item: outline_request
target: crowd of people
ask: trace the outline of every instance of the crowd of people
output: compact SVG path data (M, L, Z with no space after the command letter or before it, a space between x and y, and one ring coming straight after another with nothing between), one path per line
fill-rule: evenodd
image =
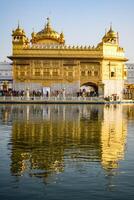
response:
M77 92L77 97L93 97L98 96L98 92L93 90L94 91L86 91L85 89L81 90L81 88L79 92Z
M0 96L11 96L18 97L22 97L26 96L26 91L24 90L14 90L10 89L10 90L5 91L7 90L0 90ZM32 96L42 96L42 91L38 91L32 90L34 91L29 91L29 95Z
M23 90L16 90L11 89L7 90L0 90L0 96L15 97L27 97L25 96L34 97L63 97L67 96L82 97L91 97L98 96L97 92L94 91L88 92L87 91L83 89L84 90L79 90L78 92L74 93L68 93L64 90L66 89L57 90L50 92L51 91L46 91L44 94L43 90L27 90L29 89Z

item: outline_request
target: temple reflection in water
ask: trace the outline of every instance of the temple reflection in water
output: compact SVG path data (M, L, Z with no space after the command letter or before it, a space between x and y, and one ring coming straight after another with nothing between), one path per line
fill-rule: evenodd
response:
M108 106L98 105L18 105L10 106L0 106L0 120L5 123L10 121L12 124L11 151L11 173L14 175L20 175L27 173L32 176L47 178L50 174L64 171L65 165L70 162L76 163L81 162L99 162L105 170L110 170L118 168L118 164L124 157L127 129L127 123L125 115L130 111L125 109L127 107L120 105L112 105Z

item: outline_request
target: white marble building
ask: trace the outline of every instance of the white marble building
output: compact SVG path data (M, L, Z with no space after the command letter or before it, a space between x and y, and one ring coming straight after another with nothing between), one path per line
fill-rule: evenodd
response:
M10 89L12 89L13 85L13 78L12 67L11 63L5 62L0 62L0 90L6 90L6 91Z
M134 63L126 63L127 77L126 83L127 82L129 84L134 84Z

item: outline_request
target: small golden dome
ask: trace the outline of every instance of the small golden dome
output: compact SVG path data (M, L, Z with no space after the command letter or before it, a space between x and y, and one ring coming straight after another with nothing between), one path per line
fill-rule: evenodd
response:
M114 30L113 32L112 25L110 25L110 28L108 32L107 31L107 36L113 38L113 37L117 37L117 34Z
M17 29L12 31L12 36L25 36L25 31L24 30L20 28L19 23Z
M48 19L47 17L47 22L44 28L44 29L39 32L35 34L36 33L32 33L32 39L34 35L34 39L36 39L32 42L34 42L43 44L47 42L49 42L51 44L55 44L56 42L56 44L60 43L58 44L62 44L66 41L64 41L64 37L63 33L60 34L54 30L53 29L51 26L50 21L49 17Z
M112 44L118 43L118 32L117 34L114 30L113 32L112 26L111 24L109 31L105 33L105 34L102 39L103 42L108 43L114 43Z

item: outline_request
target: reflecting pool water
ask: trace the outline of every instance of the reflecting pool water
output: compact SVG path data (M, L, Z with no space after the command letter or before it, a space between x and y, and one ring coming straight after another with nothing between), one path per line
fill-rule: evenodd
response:
M80 199L84 200L91 199L123 199L125 200L134 198L134 109L134 105L57 105L0 105L0 200L20 199L31 200L43 199L50 200L69 200Z

